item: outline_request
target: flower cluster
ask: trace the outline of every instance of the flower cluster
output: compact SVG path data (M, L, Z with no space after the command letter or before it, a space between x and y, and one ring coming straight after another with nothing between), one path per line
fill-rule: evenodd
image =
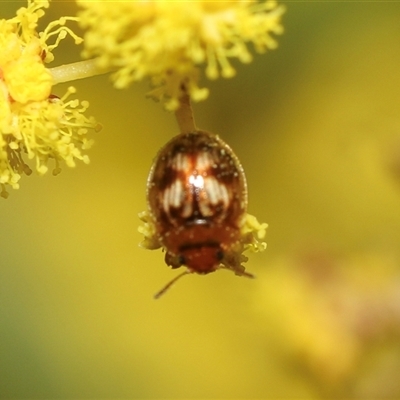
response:
M89 158L81 152L90 146L91 141L86 137L88 129L97 128L97 123L83 114L89 106L86 101L71 100L70 95L75 92L75 88L69 88L64 96L60 97L51 94L54 79L44 64L54 60L53 51L62 39L69 35L79 44L82 40L65 25L67 21L77 19L70 17L64 17L52 22L41 32L37 32L38 21L44 14L44 9L49 6L49 1L29 0L27 7L20 8L14 18L0 20L0 174L1 196L7 197L7 184L17 190L21 174L31 174L31 169L23 159L25 153L29 159L34 159L36 164L35 169L40 174L44 174L48 169L47 164L49 159L54 159L55 163L54 175L60 172L59 161L64 160L68 166L74 166L77 159L87 163Z
M251 42L258 53L277 47L272 34L280 34L283 30L280 21L284 8L272 0L260 2L249 0L205 1L167 1L163 0L147 1L121 1L106 2L78 0L78 4L85 8L80 14L80 23L87 31L85 35L85 57L96 57L99 68L115 69L114 76L115 86L119 88L127 87L130 83L148 77L157 88L150 95L165 102L167 109L174 110L178 108L183 86L189 93L192 100L197 101L207 97L208 89L199 89L200 66L205 65L205 75L210 79L234 76L235 72L230 60L236 59L247 64L253 58L247 45Z

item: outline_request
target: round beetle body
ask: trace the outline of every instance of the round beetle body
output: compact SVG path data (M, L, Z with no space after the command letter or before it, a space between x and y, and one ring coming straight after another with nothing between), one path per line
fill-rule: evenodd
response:
M149 174L147 188L147 201L158 239L167 252L165 258L167 265L177 268L183 265L187 266L190 272L205 274L215 271L226 253L240 240L240 228L246 215L247 205L247 187L243 168L230 147L217 136L202 130L178 135L168 142L159 152Z

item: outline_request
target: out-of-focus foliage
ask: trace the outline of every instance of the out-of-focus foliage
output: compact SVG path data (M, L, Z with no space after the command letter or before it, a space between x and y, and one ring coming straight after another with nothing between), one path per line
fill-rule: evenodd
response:
M147 172L158 149L178 131L172 115L163 111L161 105L145 99L146 84L133 85L128 91L115 91L106 76L76 83L76 87L91 103L91 112L104 126L90 154L91 165L63 172L58 178L30 176L22 188L1 203L0 328L0 398L276 398L400 398L398 374L400 361L400 173L400 52L400 3L318 2L290 2L283 23L286 33L279 37L279 48L247 66L238 65L236 78L213 83L208 100L194 107L198 127L217 133L235 150L245 169L249 186L249 212L269 223L266 253L252 255L246 266L258 279L242 279L223 271L207 276L187 276L157 302L151 296L176 274L165 266L162 253L140 250L137 213L144 209ZM55 1L49 13L73 15L73 4ZM60 64L79 57L71 43L71 51L55 55ZM1 12L12 14L18 5L4 2ZM60 95L67 88L60 85Z

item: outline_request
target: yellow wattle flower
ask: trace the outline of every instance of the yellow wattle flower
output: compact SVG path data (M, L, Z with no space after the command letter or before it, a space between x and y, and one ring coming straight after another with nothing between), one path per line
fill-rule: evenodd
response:
M60 98L51 94L54 78L44 64L54 59L52 52L62 39L69 35L73 37L76 43L83 41L64 25L69 20L76 20L76 18L64 17L50 23L43 32L37 33L38 21L44 14L44 9L49 6L49 2L41 0L28 0L27 7L21 7L13 18L0 20L0 185L2 197L7 197L7 185L17 190L22 173L29 174L33 172L24 159L25 155L34 161L36 171L40 174L47 172L49 158L55 161L54 174L60 173L60 161L64 160L69 167L75 166L75 160L81 160L86 163L90 160L82 151L90 147L91 141L86 137L88 130L98 126L94 119L86 117L84 113L88 107L88 103L70 99L70 95L75 92L75 88L69 88L64 96Z
M118 1L108 2L76 0L83 10L80 14L80 24L85 30L85 57L96 57L99 68L115 70L113 77L116 87L124 88L133 82L149 77L157 88L151 95L165 102L167 108L173 110L178 108L183 84L193 100L198 101L207 97L208 90L199 88L200 71L203 66L208 79L234 76L235 70L231 63L232 58L245 63L250 62L252 58L248 45L252 44L258 53L277 47L272 34L280 34L283 30L280 21L284 8L272 0L260 2L254 1L164 1Z

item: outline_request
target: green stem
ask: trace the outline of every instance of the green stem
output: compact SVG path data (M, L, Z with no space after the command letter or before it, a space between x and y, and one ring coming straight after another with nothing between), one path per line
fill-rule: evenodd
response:
M51 74L54 80L54 85L61 83L67 82L90 77L103 74L110 72L110 70L106 69L101 69L96 66L96 59L91 59L89 60L81 61L52 68L47 69Z

